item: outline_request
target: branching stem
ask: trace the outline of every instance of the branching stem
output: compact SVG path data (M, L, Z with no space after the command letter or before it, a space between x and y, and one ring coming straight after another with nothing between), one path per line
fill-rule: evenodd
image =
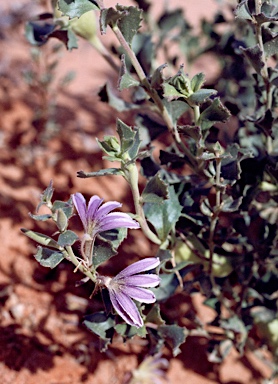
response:
M167 109L163 103L156 90L152 88L141 65L138 60L135 54L125 39L122 33L116 24L111 28L115 34L121 45L124 49L130 60L135 70L142 85L150 97L154 102L158 109L163 119L166 124L169 131L172 135L177 143L182 149L185 154L189 160L192 167L198 170L198 162L187 147L184 144L181 139L176 127L173 123L171 117L168 112Z

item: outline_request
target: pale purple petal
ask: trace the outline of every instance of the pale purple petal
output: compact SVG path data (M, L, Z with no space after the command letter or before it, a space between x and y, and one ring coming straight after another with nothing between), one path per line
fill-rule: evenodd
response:
M86 201L84 197L81 193L76 193L72 195L73 202L80 218L81 220L85 231L87 231L87 212Z
M88 222L91 221L91 222L95 220L95 218L97 211L99 207L103 201L99 196L95 195L91 197L88 204L87 217Z
M110 201L112 202L107 202L102 205L98 210L96 213L95 217L97 220L101 219L105 216L110 212L115 209L121 207L122 205L121 203L114 201Z
M108 288L109 293L111 302L114 308L117 312L125 321L127 323L138 328L143 326L143 321L136 306L130 298L125 294L121 292L116 293Z
M126 228L137 229L140 227L139 223L134 220L128 215L124 213L110 213L102 219L100 221L98 225L98 230L99 232L108 230L112 229L125 227Z
M135 274L153 269L157 267L160 263L160 262L159 258L146 258L144 259L136 262L127 267L116 276L118 280L118 278L130 276Z
M132 286L125 286L123 290L123 293L140 302L145 303L152 303L156 301L156 297L155 297L154 293L149 290L145 288L141 288Z
M114 279L119 282L123 281L125 285L131 286L146 287L156 287L160 282L160 278L155 274L138 274L140 275L136 275L128 276L124 278L116 279L117 275Z

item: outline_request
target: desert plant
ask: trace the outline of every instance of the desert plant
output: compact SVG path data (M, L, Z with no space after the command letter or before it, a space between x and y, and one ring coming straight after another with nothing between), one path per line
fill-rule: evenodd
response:
M212 24L202 21L199 35L194 32L180 9L170 11L164 9L158 19L150 21L151 5L148 1L136 1L137 6L120 6L106 8L103 1L75 0L59 0L53 5L64 21L58 20L55 15L48 31L39 35L45 45L50 38L59 38L69 49L77 48L76 34L90 41L103 54L114 69L119 68L118 91L128 90L119 97L107 82L99 93L101 100L121 112L133 110L134 124L117 119L116 125L117 135L105 137L97 142L108 160L116 163L115 167L92 172L84 170L77 173L79 178L102 177L109 175L122 176L130 186L134 204L134 214L108 213L120 204L110 202L100 206L102 200L97 196L92 197L87 208L84 197L76 193L68 202L52 201L53 188L51 183L43 193L39 207L45 205L51 210L49 214L31 216L36 220L54 220L59 235L57 240L25 229L25 234L40 244L35 257L44 266L53 268L65 258L69 260L90 280L102 289L105 311L85 317L84 325L100 337L102 349L107 348L116 332L126 338L136 335L149 338L149 353L157 354L165 344L172 349L174 355L178 354L180 345L192 334L207 337L209 341L208 357L211 362L221 362L233 346L242 353L247 348L255 349L265 341L276 360L278 351L277 336L278 189L277 184L278 133L277 124L277 32L278 10L274 0L243 0L218 12ZM104 263L108 263L117 257L117 249L126 236L126 228L140 227L148 240L157 245L157 254L132 264L114 277L99 275L98 268ZM205 326L193 320L192 329L186 329L179 318L168 325L163 318L167 315L167 303L175 294L184 297L200 291L204 296L204 304L215 310L215 318L211 324ZM218 61L218 77L205 88L205 73L186 74L187 67L194 68L194 59L209 53ZM105 35L107 28L111 28L120 43L118 47L102 49L93 19L89 24L88 19L93 12L99 14L101 35ZM84 226L80 255L75 255L71 247L79 238L68 226L75 206ZM158 160L153 157L153 148L159 140L163 146ZM146 183L141 192L138 183L140 171ZM157 62L160 53L164 54L167 64ZM185 63L177 68L177 57ZM176 53L169 53L172 45L176 46Z

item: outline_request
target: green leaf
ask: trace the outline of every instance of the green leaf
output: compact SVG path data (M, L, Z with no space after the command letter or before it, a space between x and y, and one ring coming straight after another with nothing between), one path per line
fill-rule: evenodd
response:
M60 249L60 245L54 240L48 236L43 234L26 229L22 228L21 231L28 237L33 240L42 245L47 246L58 249Z
M134 337L136 335L140 337L146 337L147 332L145 326L138 328L129 325L125 323L120 323L122 324L117 324L115 327L116 332L120 335L125 338L125 339Z
M139 129L136 127L134 127L135 136L134 139L133 144L129 150L128 149L129 157L134 160L139 157L142 158L142 156L145 156L143 151L138 155L141 144L141 141L139 133Z
M144 206L144 210L148 221L152 224L156 231L158 236L163 243L165 241L172 228L174 228L180 216L182 209L177 196L175 193L174 189L171 185L169 188L169 200L164 200L162 204L156 204L146 203Z
M157 253L156 257L158 257L161 263L161 265L165 264L168 261L172 260L172 255L170 250L166 249L167 250L163 249L159 249L158 253Z
M239 208L242 203L243 197L243 196L238 197L240 198L234 199L230 196L224 200L224 203L222 209L223 212L233 212L238 211Z
M171 101L170 102L165 99L164 98L163 103L169 114L171 118L173 125L176 126L176 123L179 118L190 108L186 102L184 101L177 100Z
M106 29L109 24L113 30L117 26L120 30L128 44L131 46L132 40L138 30L140 26L142 11L135 7L129 6L130 7L122 6L117 4L115 10L114 8L102 9L100 19L100 25L101 33L106 33Z
M112 243L109 241L105 240L99 236L96 241L94 247L93 264L96 269L100 264L101 264L105 262L117 254L117 252L114 248Z
M105 34L106 32L107 26L109 25L113 28L114 25L116 25L118 20L123 16L122 13L111 7L109 8L105 8L101 10L100 19L100 28L101 34Z
M264 48L266 56L266 57L270 57L278 53L278 35L272 39L268 41L264 44Z
M191 80L191 87L193 91L193 92L197 92L202 86L204 83L205 79L205 75L202 72L195 75L194 76Z
M164 69L168 66L167 63L165 63L158 67L154 72L151 78L151 87L155 89L160 90L162 87L163 81L164 83L164 78L162 73L163 69Z
M127 70L125 62L125 55L122 55L121 60L121 66L118 84L118 89L121 91L130 87L139 86L140 84L140 82L133 77Z
M184 95L180 92L172 85L168 83L164 83L163 86L163 91L164 89L163 96L166 98L170 101L183 97L184 98L188 97Z
M149 180L145 188L142 193L143 202L146 203L162 203L163 201L164 200L168 198L168 189L167 185L163 182L159 173L156 174L156 175Z
M77 173L77 177L82 178L86 178L102 176L113 175L122 175L122 170L119 168L106 168L108 169L104 169L94 172L90 172L78 171Z
M217 94L217 91L213 89L200 89L191 95L190 95L187 100L190 105L200 105L206 101L211 95Z
M52 180L51 180L48 186L43 192L40 197L40 202L37 207L36 211L38 212L41 206L51 204L51 202L53 195L54 191L53 184Z
M247 48L240 47L240 49L249 61L255 70L258 74L261 74L261 70L264 66L264 62L262 58L263 57L263 53L259 45L260 44L258 44L253 47Z
M29 216L33 219L37 221L44 221L48 220L52 218L52 215L50 214L36 215L32 215L34 214L29 213Z
M93 333L100 337L102 341L102 345L101 350L102 352L106 350L108 346L112 341L112 336L113 338L115 324L114 317L110 315L111 316L107 316L104 312L99 312L89 315L85 316L84 319L83 323L86 327L88 329Z
M147 315L145 321L146 324L149 323L155 324L159 326L165 324L165 322L161 317L160 311L160 307L158 304L154 304L154 305Z
M230 113L226 107L221 103L220 98L216 97L213 101L210 106L203 111L200 116L199 121L201 125L202 130L204 130L208 129L213 126L216 122L226 122L230 116Z
M58 0L58 8L63 14L69 16L72 20L72 18L79 17L83 14L89 11L99 9L99 7L97 1L91 0Z
M227 339L222 341L217 340L217 342L215 339L214 343L211 343L211 347L207 354L208 361L211 363L218 364L222 363L226 357L227 357L231 350L233 346L233 342L231 340Z
M63 254L60 252L55 251L44 247L39 246L37 250L37 252L34 256L37 261L44 267L48 267L52 269L58 265L64 258Z
M112 136L104 136L104 140L102 141L101 141L98 139L96 139L98 145L102 151L109 155L109 156L112 160L113 158L118 159L120 158L121 147L116 137Z
M165 35L169 33L172 29L179 27L181 28L184 24L185 22L184 18L183 9L182 8L178 8L171 11L169 10L163 13L158 22L158 25L161 30L161 33L165 34Z
M120 245L127 237L127 228L118 228L116 229L108 230L100 233L98 236L99 238L104 240L105 241L109 241L112 245L115 251Z
M117 121L117 132L120 138L121 148L121 153L125 153L126 152L133 146L136 133L132 128L124 123L119 119Z
M238 5L235 10L235 14L236 18L245 20L249 20L253 21L253 17L249 9L248 4L248 0L243 0Z
M122 12L123 16L119 19L117 24L123 35L128 44L131 46L132 40L138 31L140 27L140 25L142 18L142 10L140 10L136 7L130 6L128 7L117 4L116 7L117 10Z
M66 45L68 50L77 49L78 47L78 43L76 35L70 28L67 31L67 38ZM58 32L62 32L64 31L60 31Z
M215 154L215 153L207 151L204 151L198 158L202 160L209 161L209 160L213 160L219 157Z
M58 242L58 243L61 247L70 246L74 244L78 239L78 237L73 231L69 230L66 231L59 235Z
M56 214L58 210L62 210L67 218L69 219L73 214L73 205L71 197L67 202L62 201L58 200L54 201L51 211Z
M57 218L56 216L56 223L58 227L60 232L64 232L66 229L68 225L68 219L64 211L61 208L56 211Z
M160 284L158 288L153 288L152 291L154 292L156 299L158 302L166 300L174 294L176 290L179 285L179 282L175 273L170 273L172 274L162 274L158 277L160 277Z
M194 126L187 125L183 126L178 126L178 131L183 134L190 137L195 141L197 145L200 145L202 138L202 134L200 126Z
M172 349L173 351L173 355L176 356L181 352L179 346L184 343L186 338L188 334L188 331L184 328L177 325L162 325L158 327L158 333L160 337L164 339L165 343L169 345Z

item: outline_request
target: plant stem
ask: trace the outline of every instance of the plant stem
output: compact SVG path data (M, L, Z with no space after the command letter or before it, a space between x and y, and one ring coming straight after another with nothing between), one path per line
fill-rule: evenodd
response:
M198 123L198 121L200 117L200 107L196 105L193 107L194 113L194 120L196 126Z
M263 68L261 70L261 75L263 78L265 86L266 94L265 106L266 110L271 110L273 101L273 92L274 88L269 79L269 76L267 66L267 62L264 47L262 36L262 28L261 24L256 24L255 28L256 32L256 38L261 50L262 54L262 60L264 64ZM272 140L270 136L266 135L266 143L267 151L269 154L272 150ZM260 0L256 0L255 5L256 3L256 12L258 15L261 11L261 2Z
M149 240L150 240L154 243L160 245L161 243L160 239L151 231L146 220L144 212L141 201L142 201L139 190L138 183L138 171L136 165L137 164L131 164L126 167L127 171L126 173L125 171L127 182L128 180L132 192L135 209L137 216L137 221L138 221L140 225L142 230Z
M77 268L79 270L91 280L95 283L96 281L96 276L83 265L76 257L73 251L71 246L66 246L67 259L69 259Z
M218 157L215 159L216 163L216 173L215 177L216 195L216 201L213 214L211 220L209 236L209 249L210 253L209 258L209 272L211 275L213 260L213 255L215 246L214 243L214 236L215 230L219 215L221 206L221 192L220 188L221 184L220 180L221 174L221 158Z
M220 180L221 174L221 158L216 158L216 169L215 184L217 189L216 192L216 209L218 212L221 204L221 189L220 191L221 184Z
M265 84L266 92L266 109L271 109L272 105L272 96L273 88L269 80L269 78L267 66L267 62L264 47L262 35L262 24L255 24L256 39L262 53L263 68L261 70L261 74L263 78ZM257 15L261 13L262 0L255 0L255 5L256 13Z
M115 62L106 48L97 36L94 36L90 41L91 44L100 54L112 68L118 74L120 69L118 65Z
M255 0L255 9L256 15L260 14L261 12L262 0Z
M181 140L180 136L166 108L158 94L156 90L152 88L145 74L143 69L136 56L129 45L126 41L119 28L115 24L112 29L119 41L122 46L129 57L132 64L135 70L142 85L150 97L156 105L163 119L166 124L169 131L172 135L174 139L183 150L185 154L189 160L193 168L198 169L198 162Z

